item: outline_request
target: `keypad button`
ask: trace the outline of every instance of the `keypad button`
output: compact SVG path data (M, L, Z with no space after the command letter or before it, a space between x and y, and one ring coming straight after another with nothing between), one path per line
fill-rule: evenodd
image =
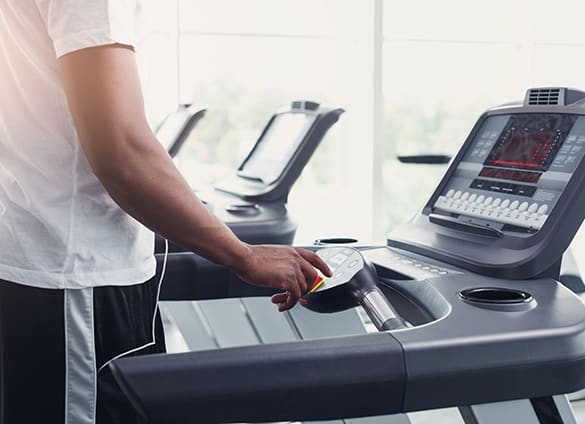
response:
M335 264L336 265L341 265L346 259L347 261L347 256L341 253L336 254L336 255L329 259L331 263Z
M475 203L479 204L484 202L485 198L485 196L483 195L481 195L477 198Z
M455 191L452 189L451 189L447 192L446 197L450 198L454 196L453 195L455 194Z
M471 194L468 200L470 204L471 203L474 202L477 198L477 196L474 192L473 194Z
M547 213L549 208L548 205L545 204L541 206L540 207L537 212L539 216Z
M501 200L500 198L496 198L496 200L495 198L492 204L492 207L496 208L501 205Z
M518 210L522 212L523 212L527 210L529 206L528 202L522 202L519 207Z
M539 205L536 203L532 203L528 209L527 212L530 213L535 213L538 209Z
M358 263L359 261L356 259L355 259L350 262L349 262L347 266L351 269L351 268L355 267Z
M515 200L510 204L509 209L513 210L518 208L519 204L520 203L516 200Z
M464 192L461 197L462 202L463 201L465 201L469 198L470 194L468 192Z
M453 199L459 199L461 197L462 193L459 189L453 196Z
M510 200L508 199L504 199L501 204L501 208L504 209L508 208L508 207L510 204Z

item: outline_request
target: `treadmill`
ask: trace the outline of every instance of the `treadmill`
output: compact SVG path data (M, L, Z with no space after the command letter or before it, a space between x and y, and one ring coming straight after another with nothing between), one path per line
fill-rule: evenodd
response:
M585 306L577 295L557 281L562 257L585 216L585 92L559 87L529 89L524 101L490 109L481 116L421 212L388 236L387 246L361 248L362 262L350 260L355 251L329 256L319 250L330 263L348 264L310 296L326 296L339 310L351 306L340 293L335 297L336 282L356 264L375 273L375 289L383 295L363 303L371 316L377 316L378 324L389 322L392 314L409 325L362 335L195 352L116 359L109 365L132 405L153 423L210 422L249 422L329 420L392 414L389 422L409 422L403 413L456 406L464 423L576 423L570 405L563 394L585 388ZM216 277L222 270L201 267L200 272ZM238 282L225 283L238 293Z
M290 105L279 110L270 118L258 139L242 163L232 175L215 183L211 189L198 191L198 196L213 213L226 224L243 241L254 244L292 244L296 230L296 225L289 215L286 206L289 192L329 129L337 122L344 110L340 108L328 107L312 101L293 101ZM155 242L155 253L164 253L164 239L157 235ZM185 252L183 247L169 243L169 252Z

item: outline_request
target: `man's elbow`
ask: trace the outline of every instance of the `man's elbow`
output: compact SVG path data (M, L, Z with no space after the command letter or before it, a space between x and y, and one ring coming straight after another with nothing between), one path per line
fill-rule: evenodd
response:
M144 142L137 142L133 137L125 136L116 136L92 143L93 148L91 147L84 149L88 160L93 171L96 176L106 187L110 184L118 184L130 181L136 172L135 165L142 163L148 163L146 159L149 154L149 150L144 144Z

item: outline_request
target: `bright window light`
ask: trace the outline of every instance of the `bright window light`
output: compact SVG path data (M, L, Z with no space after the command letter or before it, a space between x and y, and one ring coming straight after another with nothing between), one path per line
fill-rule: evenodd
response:
M182 103L193 102L209 108L207 114L178 160L183 173L196 184L210 181L228 170L233 171L273 111L295 99L308 99L343 107L347 111L321 145L290 195L289 209L300 225L296 243L306 243L323 236L353 236L365 242L383 240L387 232L420 210L445 168L440 166L402 165L395 159L398 154L442 153L454 154L478 117L487 107L522 98L527 88L538 86L566 86L585 89L582 69L585 61L585 35L581 23L585 5L579 0L558 0L553 6L544 0L492 1L486 4L461 0L399 2L394 0L224 0L177 0L166 2L147 0L143 10L157 29L146 37L145 63L146 97L153 123Z

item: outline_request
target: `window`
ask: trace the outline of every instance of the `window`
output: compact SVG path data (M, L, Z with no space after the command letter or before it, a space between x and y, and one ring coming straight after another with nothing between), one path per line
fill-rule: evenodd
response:
M208 2L189 0L179 2L179 24L178 33L180 102L204 105L208 110L207 116L200 124L179 159L181 169L194 185L205 184L225 173L235 170L269 118L278 108L296 100L313 100L321 103L344 108L346 112L325 138L291 193L288 206L292 216L299 224L295 243L311 243L315 238L329 236L352 236L362 240L370 240L372 220L369 214L373 182L370 177L372 136L371 107L372 89L370 79L372 65L369 55L371 16L358 0L343 2L332 0L269 0Z
M343 116L323 142L290 195L289 210L300 224L296 243L307 243L318 237L338 235L353 236L365 241L382 241L386 233L421 209L445 167L399 164L395 155L429 153L454 154L478 117L487 107L522 98L526 89L535 86L569 86L585 89L582 73L585 39L579 20L585 8L576 0L561 0L552 6L540 0L511 2L499 0L481 4L460 0L399 2L394 0L219 0L207 3L201 0L178 0L164 3L148 0L144 12L155 10L150 21L157 29L146 38L157 62L150 59L151 75L147 92L153 123L181 102L203 104L209 111L178 160L183 172L195 185L209 181L235 168L273 111L296 99L310 99L347 109Z

